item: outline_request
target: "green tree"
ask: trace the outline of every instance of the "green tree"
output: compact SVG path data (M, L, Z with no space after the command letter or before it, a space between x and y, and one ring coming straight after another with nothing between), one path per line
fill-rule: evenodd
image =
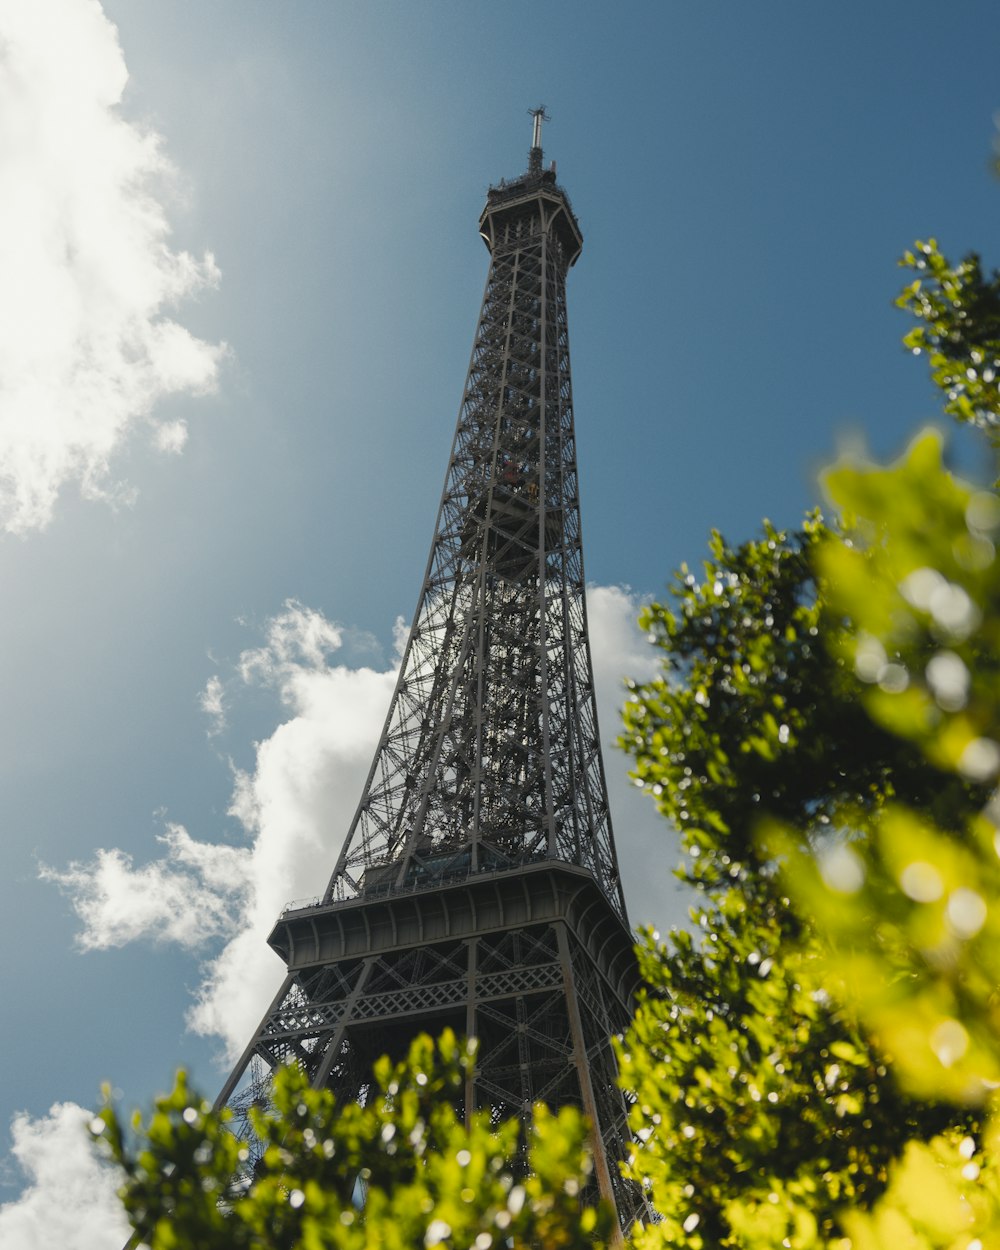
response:
M919 1101L900 1089L883 1058L830 992L820 945L806 916L789 906L787 890L758 834L763 820L780 820L802 850L836 844L899 793L952 819L982 798L968 783L929 766L917 747L871 721L860 702L860 679L834 648L829 607L814 562L829 532L813 517L799 535L785 535L768 528L762 538L734 550L714 535L711 558L698 581L685 569L678 575L674 608L653 604L641 623L665 650L664 677L633 689L625 711L625 743L664 815L678 828L689 855L679 874L702 892L694 936L677 932L662 946L649 937L640 955L648 989L622 1050L623 1081L638 1094L632 1121L641 1141L630 1174L646 1187L663 1220L635 1237L638 1246L741 1245L737 1224L747 1208L784 1221L782 1234L803 1245L833 1233L845 1205L871 1204L887 1185L890 1165L911 1138L929 1135L966 1116L939 1100Z
M926 354L934 384L946 395L945 411L958 420L984 428L995 444L1000 436L1000 274L983 275L979 256L972 253L953 267L940 252L935 239L917 242L900 263L917 274L897 299L897 305L911 313L919 323L903 338L904 345L917 355Z
M880 1219L898 1231L917 1172L946 1168L969 1190L972 1169L985 1176L977 1133L998 1051L970 988L1000 984L984 948L994 938L987 920L973 942L955 945L954 914L965 903L972 927L989 892L981 861L996 857L988 808L1000 722L976 692L996 679L994 628L1000 628L1000 580L993 571L994 495L954 481L941 464L939 440L928 435L895 468L840 467L826 481L839 517L830 529L811 516L798 535L774 532L734 549L714 534L702 578L681 569L669 604L652 605L641 622L664 653L663 676L631 690L622 742L635 760L635 773L679 832L688 856L679 874L702 892L695 939L678 933L662 946L649 937L642 958L649 989L622 1048L622 1081L638 1093L633 1122L640 1142L629 1169L648 1189L663 1222L636 1233L636 1246L808 1246L832 1244L845 1231L873 1246L911 1243L879 1239ZM922 321L904 342L927 356L951 414L993 432L999 416L993 367L1000 352L1000 279L984 279L975 257L952 268L932 244L921 244L902 261L920 274L898 301ZM895 848L895 869L919 845L944 883L934 941L920 952L889 918L907 912L905 891L883 863L884 843Z
M586 1121L575 1110L535 1107L529 1131L529 1174L517 1180L510 1171L520 1129L517 1120L492 1129L488 1112L476 1114L467 1126L454 1109L474 1053L446 1032L437 1043L419 1037L402 1063L378 1062L366 1104L337 1106L330 1091L312 1089L294 1066L275 1075L271 1104L252 1113L263 1153L246 1181L247 1148L227 1129L228 1112L216 1113L189 1088L182 1074L145 1124L137 1115L128 1133L115 1106L106 1104L91 1129L123 1176L122 1199L132 1223L151 1250L391 1250L546 1246L556 1250L586 1250L612 1242L615 1214L606 1204L592 1205L580 1200L590 1176Z
M970 1118L937 1135L913 1139L890 1170L888 1190L874 1208L843 1213L844 1247L911 1246L928 1250L996 1245L1000 1239L1000 1164L996 1092L1000 1085L1000 812L994 793L1000 766L1000 568L994 541L1000 528L1000 498L954 477L942 464L940 437L922 435L894 467L843 466L830 475L829 493L853 522L848 536L828 540L817 554L832 606L851 622L837 644L863 683L862 699L874 721L917 746L931 766L989 793L985 803L971 804L963 819L945 823L899 796L874 813L852 841L804 855L798 834L778 824L761 832L770 854L781 859L783 880L796 909L809 916L819 940L818 969L827 987L890 1063L897 1084L922 1102L945 1100Z

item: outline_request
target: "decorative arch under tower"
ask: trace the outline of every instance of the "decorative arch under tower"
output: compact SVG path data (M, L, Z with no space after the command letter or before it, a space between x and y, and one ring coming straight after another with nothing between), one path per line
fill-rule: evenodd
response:
M610 1038L628 1025L637 972L615 851L600 745L587 623L566 298L566 275L581 253L583 238L569 199L541 158L541 110L533 110L535 125L527 172L490 188L478 227L492 258L423 584L391 705L359 805L322 899L284 911L267 941L287 964L287 977L218 1098L234 1110L237 1130L250 1134L245 1109L264 1096L273 1069L291 1060L343 1099L363 1098L373 1061L384 1052L399 1057L416 1034L451 1028L479 1040L477 1071L465 1091L466 1109L489 1107L496 1120L525 1115L533 1102L581 1106L594 1124L595 1186L616 1204L624 1228L638 1215L640 1196L620 1179L617 1164L628 1147L627 1101L618 1087Z

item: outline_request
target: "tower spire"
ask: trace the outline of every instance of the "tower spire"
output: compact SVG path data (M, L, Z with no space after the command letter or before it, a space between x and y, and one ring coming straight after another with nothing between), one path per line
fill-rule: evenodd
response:
M536 108L527 110L533 119L533 126L532 145L529 155L529 172L533 174L540 174L542 170L542 122L551 120L543 104Z
M359 805L322 900L284 910L267 941L287 964L287 977L218 1099L230 1106L253 1161L255 1146L249 1108L266 1096L272 1070L292 1061L343 1101L361 1097L377 1057L402 1054L416 1033L449 1028L478 1040L477 1066L460 1099L465 1110L489 1107L496 1121L525 1115L535 1101L583 1107L593 1126L594 1187L617 1206L624 1228L637 1217L642 1197L622 1181L616 1165L629 1149L628 1118L610 1039L628 1024L638 974L617 863L602 761L587 623L565 281L583 246L579 223L553 171L540 171L543 108L538 108L528 173L490 189L478 226L492 258L422 587L392 700Z

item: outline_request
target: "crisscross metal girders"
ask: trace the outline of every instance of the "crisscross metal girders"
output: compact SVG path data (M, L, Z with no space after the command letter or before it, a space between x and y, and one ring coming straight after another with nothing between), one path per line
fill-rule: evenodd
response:
M415 985L427 985L464 978L467 965L467 947L464 940L445 944L409 948L382 956L374 964L365 988L365 995Z
M558 954L551 926L518 928L478 938L477 967L479 972L486 973L536 964L547 964L556 959Z
M321 1056L349 1010L349 1005L363 981L370 960L352 959L319 968L310 975L298 974L287 977L216 1100L215 1106L238 1105L244 1088L261 1061L270 1071L290 1062L295 1062L311 1074L315 1072Z
M387 1049L397 1055L421 1026L435 1033L446 1024L467 1028L481 1042L475 1076L466 1096L469 1105L489 1107L497 1121L512 1115L523 1116L532 1102L542 1100L553 1106L580 1105L593 1117L606 1159L623 1158L628 1147L627 1099L616 1086L616 1066L608 1037L624 1028L628 1011L598 967L604 945L592 952L562 920L425 945L399 948L325 965L293 982L279 995L258 1031L240 1084L228 1099L236 1114L235 1132L254 1150L248 1108L269 1096L268 1071L285 1062L298 1062L316 1083L328 1085L341 1100L363 1098L374 1057ZM601 1192L615 1192L620 1211L631 1216L640 1210L639 1198L612 1175Z
M380 1020L413 1020L415 1029L421 1017L439 1017L452 1009L465 1009L468 995L468 980L464 977L451 981L419 982L382 992L367 992L361 995L344 1023L349 1028ZM485 1003L511 998L516 995L543 994L547 997L561 990L562 982L557 964L547 965L476 978L477 1001ZM437 1028L433 1023L426 1027Z
M335 1053L330 1057L329 1068L326 1078L326 1086L332 1090L338 1103L353 1102L364 1103L371 1085L373 1056L385 1053L386 1047L360 1049L354 1045L350 1037L346 1034L337 1042Z
M255 1165L263 1153L264 1146L253 1125L250 1114L252 1108L264 1111L272 1106L271 1092L273 1081L273 1069L258 1056L254 1056L247 1069L243 1083L227 1104L230 1114L228 1128L246 1150L246 1157L241 1162L239 1173L233 1180L238 1186L244 1178L248 1180L252 1177Z
M394 858L405 834L414 853L422 836L432 836L454 846L468 842L470 825L475 827L483 773L481 731L484 718L484 691L503 679L484 672L482 623L491 611L495 578L487 582L481 568L473 579L459 566L461 553L476 544L469 536L470 516L483 518L483 549L487 548L494 486L500 475L519 474L519 511L527 518L539 513L537 482L531 502L531 482L525 480L524 461L502 460L502 433L516 431L519 452L537 455L538 437L522 419L518 430L515 410L527 406L528 378L517 388L517 368L508 360L504 372L511 382L511 417L499 402L485 416L473 399L482 386L474 359L489 353L497 333L480 333L474 358L470 396L463 408L429 573L429 582L450 580L450 593L434 594L431 585L426 586L387 728L360 813L360 855L354 849L355 838L342 866L354 881L353 860L363 870L373 859ZM516 294L516 285L495 278L489 283L485 307L497 306L504 312L508 340L517 340L515 309L536 319L539 258L535 257L532 291ZM530 541L531 524L517 521L518 509L509 507L514 485L506 482L506 528L492 545L492 560L503 564L518 541L523 550ZM523 597L506 597L507 616L519 617L507 630L508 638L530 641L538 632L537 594L529 590ZM536 668L530 663L522 668L533 676ZM532 334L520 337L531 349ZM522 270L529 275L533 265L525 263ZM496 293L509 286L502 300ZM439 810L430 810L437 796Z
M452 1002L464 1000L465 944L453 943L446 946L406 949L383 957L349 961L346 965L327 965L312 976L292 985L280 1003L269 1012L259 1029L252 1050L273 1068L294 1060L317 1078L335 1065L345 1031L363 1019L389 1015L402 1016L443 1007ZM439 990L438 985L448 985L460 976L461 994Z
M258 1031L259 1044L258 1053L273 1053L277 1043L301 1043L295 1057L303 1062L312 1055L317 1039L333 1030L343 1017L346 1002L355 991L364 969L363 960L352 960L325 966L308 976L299 974L280 1004L268 1013Z
M484 938L478 943L476 993L481 993L490 977L481 970L499 965L512 971L504 973L518 991L508 999L476 1002L475 1031L480 1040L475 1089L478 1104L488 1103L497 1114L521 1113L531 1101L541 1099L553 1105L583 1105L595 1119L607 1159L623 1158L627 1136L627 1107L615 1083L616 1068L609 1037L623 1026L628 1012L598 972L589 952L560 924ZM550 969L560 992L540 996L518 983L518 963L529 958L538 970ZM577 1026L572 1026L570 997L584 989L584 1013L576 1012ZM587 1072L587 1092L581 1086L580 1070ZM580 1046L579 1063L571 1062Z
M524 1114L534 1101L544 1101L554 1106L580 1105L580 1095L575 1073L568 1060L572 1052L564 993L518 997L480 1005L477 1012L480 1048L477 1057L475 1096L477 1105L491 1107L497 1119Z
M390 952L373 961L362 992L357 995L349 1016L345 1016L342 1001L313 1001L314 1016L303 1023L308 1032L314 1031L314 1018L341 1019L347 1027L373 1019L419 1015L434 1010L465 1005L469 992L468 941ZM496 942L484 943L484 958L473 974L473 994L477 1001L490 1001L518 994L561 991L562 981L552 941L532 936L521 944L501 934L507 952L502 955Z
M510 867L544 856L577 863L593 872L622 919L625 914L615 859L600 753L587 634L565 291L566 253L560 232L548 229L554 203L531 198L507 214L497 236L427 570L393 700L360 806L329 885L326 902L362 893L369 869L384 865L379 884L399 888L413 883L413 871Z

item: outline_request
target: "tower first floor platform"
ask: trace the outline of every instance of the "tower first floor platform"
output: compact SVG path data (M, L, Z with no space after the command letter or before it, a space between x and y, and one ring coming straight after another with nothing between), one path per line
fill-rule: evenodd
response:
M282 915L268 941L287 963L287 978L218 1099L236 1114L235 1128L252 1143L246 1109L265 1096L272 1071L286 1061L301 1064L317 1086L329 1086L341 1100L363 1099L375 1055L401 1057L419 1032L436 1035L446 1028L478 1040L477 1064L463 1094L466 1110L489 1108L496 1121L525 1116L534 1102L580 1106L594 1126L595 1187L615 1204L626 1228L639 1212L640 1196L620 1179L617 1165L628 1150L627 1099L619 1088L611 1038L626 1028L638 979L632 938L587 870L549 860L510 871L478 873L338 903L290 909Z

